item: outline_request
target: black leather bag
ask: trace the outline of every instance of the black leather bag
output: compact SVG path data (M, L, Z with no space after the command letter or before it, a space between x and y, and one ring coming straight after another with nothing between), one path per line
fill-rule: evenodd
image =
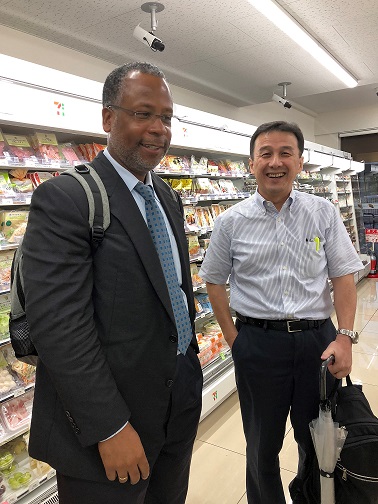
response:
M339 423L339 427L345 427L348 433L334 472L335 490L335 504L378 504L378 419L374 414L362 390L362 386L353 384L348 374L346 378L347 386L340 386L342 381L336 380L333 388L327 399L331 402L333 420ZM304 479L303 492L296 502L303 504L321 504L320 497L320 478L318 462L315 454Z
M363 392L361 387L352 384L351 379L347 376L347 386L339 387L335 392L333 400L333 419L348 430L348 434L335 469L335 491L337 504L378 504L378 419L374 414Z

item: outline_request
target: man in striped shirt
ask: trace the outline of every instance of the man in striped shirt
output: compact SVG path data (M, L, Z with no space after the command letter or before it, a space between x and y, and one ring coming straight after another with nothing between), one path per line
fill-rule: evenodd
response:
M329 381L346 376L352 369L352 341L357 339L353 329L356 306L355 272L363 268L339 215L333 204L323 198L293 190L293 181L303 168L304 137L298 126L283 121L261 124L252 137L250 151L250 170L255 175L258 186L255 194L248 199L235 205L217 218L211 240L200 274L205 279L210 300L224 335L232 350L244 429L247 445L247 498L251 504L285 504L279 465L279 453L282 446L287 418L289 413L299 451L298 473L290 486L293 502L303 503L302 482L314 453L308 423L319 414L319 372L321 360L335 354L335 363L329 366ZM230 305L236 312L236 324L232 320L225 286L229 278L230 286ZM338 333L329 317L335 308L339 329L344 333ZM333 282L334 306L331 299L328 278Z

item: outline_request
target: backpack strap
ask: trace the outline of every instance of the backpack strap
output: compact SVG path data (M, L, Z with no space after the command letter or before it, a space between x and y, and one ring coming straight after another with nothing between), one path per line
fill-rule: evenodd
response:
M108 196L104 185L101 179L93 167L88 164L83 164L67 170L62 173L74 177L82 186L86 194L88 200L89 214L88 220L91 231L92 239L92 244L96 249L104 238L104 234L110 223L110 212Z
M10 292L12 312L12 318L17 319L25 314L25 304L24 285L24 281L22 271L22 261L23 257L22 252L22 239L15 253L12 261L11 270L11 287Z

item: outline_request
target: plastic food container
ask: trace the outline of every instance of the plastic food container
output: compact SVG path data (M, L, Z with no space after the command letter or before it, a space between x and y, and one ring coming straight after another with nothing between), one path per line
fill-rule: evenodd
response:
M29 485L33 477L31 472L29 471L18 471L14 473L8 478L8 483L9 487L13 490L18 490L18 489Z
M32 394L29 393L11 400L1 405L1 413L3 418L4 424L8 430L12 432L16 431L20 429L29 423L31 416L32 406L32 402L33 398Z
M9 451L5 450L1 450L0 453L0 471L2 471L10 468L14 460L14 456Z

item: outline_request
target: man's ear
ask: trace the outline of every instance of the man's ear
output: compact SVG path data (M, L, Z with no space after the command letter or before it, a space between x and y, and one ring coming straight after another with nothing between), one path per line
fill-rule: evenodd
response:
M297 171L298 175L302 170L303 172L303 168L304 158L302 155L300 158L300 163L298 169L298 173Z
M102 110L102 122L103 128L106 133L108 133L111 131L111 127L113 115L111 110L108 108L104 107Z
M252 157L251 159L250 157L248 162L249 166L249 169L251 174L255 174L254 173L253 165L254 165Z

